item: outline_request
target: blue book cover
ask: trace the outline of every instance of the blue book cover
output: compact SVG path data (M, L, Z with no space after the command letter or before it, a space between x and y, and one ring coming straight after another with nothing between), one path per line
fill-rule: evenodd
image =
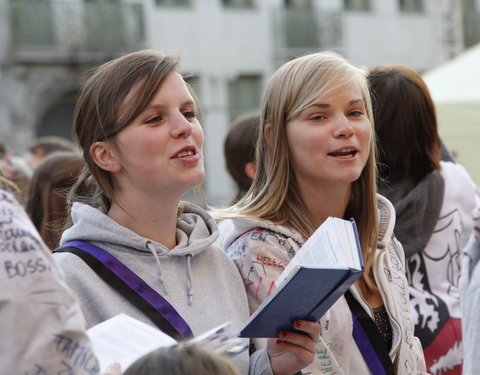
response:
M363 273L363 262L355 222L338 219L341 225L350 225L352 229L347 235L351 237L345 241L351 244L350 250L358 261L359 267L348 267L344 266L308 264L309 265L297 264L291 269L287 278L279 285L277 290L264 301L250 318L240 333L240 337L278 337L278 332L282 330L293 330L292 322L298 319L318 321L325 313ZM336 223L328 229L330 236L335 229ZM344 232L340 230L340 236L345 236ZM327 251L338 251L338 249L328 249ZM330 247L330 241L323 241L328 242Z

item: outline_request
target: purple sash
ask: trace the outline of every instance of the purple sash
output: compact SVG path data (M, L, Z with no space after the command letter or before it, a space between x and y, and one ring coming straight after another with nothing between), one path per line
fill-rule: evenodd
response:
M62 248L69 247L80 249L94 257L132 289L137 294L152 306L178 333L185 338L193 336L191 329L185 321L168 301L159 294L135 273L113 256L104 250L88 242L75 240L62 244Z
M359 303L353 296L350 291L346 291L345 297L351 311L353 326L352 334L357 346L363 357L371 373L377 375L394 375L394 367L388 352L387 346L376 326L374 322Z
M352 334L355 341L360 351L372 374L379 375L385 375L386 373L384 368L378 357L378 356L369 339L361 324L355 314L352 313L353 325L353 330Z

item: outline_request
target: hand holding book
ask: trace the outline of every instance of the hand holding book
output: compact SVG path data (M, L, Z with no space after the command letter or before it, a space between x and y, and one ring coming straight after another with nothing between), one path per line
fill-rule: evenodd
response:
M276 284L278 289L267 298L250 318L240 333L240 337L277 337L279 331L292 329L292 322L296 320L306 320L317 321L344 293L361 275L363 271L363 260L356 226L354 221L330 217L323 223L305 243L290 262L277 280Z

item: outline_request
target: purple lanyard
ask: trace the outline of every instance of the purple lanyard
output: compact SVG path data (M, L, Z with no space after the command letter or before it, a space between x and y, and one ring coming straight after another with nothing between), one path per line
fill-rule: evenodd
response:
M364 359L372 374L379 375L386 375L385 369L379 359L377 354L356 315L352 312L353 326L353 330L352 334L355 341Z
M116 258L104 250L88 242L75 240L62 244L62 248L71 246L81 249L97 259L106 267L122 280L134 291L156 309L159 314L163 316L183 337L191 337L193 334L189 326L169 302L152 288L148 284Z
M377 375L394 375L394 368L385 343L374 322L360 304L353 296L349 290L344 295L351 311L353 326L352 334L357 346L363 357L371 373Z

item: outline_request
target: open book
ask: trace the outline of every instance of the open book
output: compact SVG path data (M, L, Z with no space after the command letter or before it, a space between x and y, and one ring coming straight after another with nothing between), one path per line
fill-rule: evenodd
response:
M161 347L171 346L178 342L168 335L156 328L134 318L126 314L121 313L87 330L87 333L92 343L93 350L99 361L101 371L114 362L120 363L123 372L138 359L149 352ZM227 322L187 341L190 343L199 343L205 348L218 352L225 353L230 356L234 356L242 352L248 348L238 336L238 332L234 332Z
M363 259L357 229L354 221L329 217L304 244L292 259L279 277L276 282L277 289L267 298L251 316L240 333L240 337L278 337L279 330L292 330L293 321L299 319L305 320L318 321L323 315L363 273Z

